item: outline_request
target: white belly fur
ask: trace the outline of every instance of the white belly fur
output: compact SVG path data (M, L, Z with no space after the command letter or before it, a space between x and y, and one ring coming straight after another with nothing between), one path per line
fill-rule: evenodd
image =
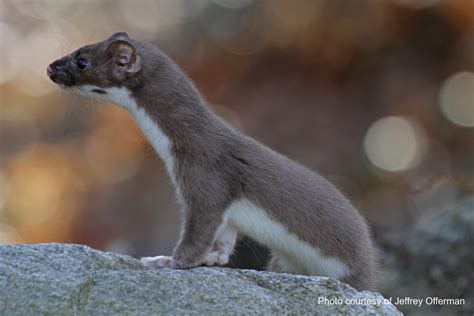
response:
M280 257L284 269L291 273L318 275L339 278L349 275L349 268L337 258L323 256L317 248L301 240L295 235L288 232L283 225L271 219L265 211L246 199L233 202L226 211L225 216L228 220L229 225L233 227L239 232L248 236L268 247Z

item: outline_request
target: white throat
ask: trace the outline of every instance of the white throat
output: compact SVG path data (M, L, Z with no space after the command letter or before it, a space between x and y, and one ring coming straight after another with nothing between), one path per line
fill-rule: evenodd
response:
M151 118L141 106L140 108L129 90L123 87L121 88L114 87L108 88L101 88L90 85L84 85L79 88L75 88L74 91L80 94L114 103L127 110L132 116L148 140L164 162L167 170L177 190L178 190L174 169L175 165L175 160L171 150L171 140L162 130L159 126L158 123ZM107 94L100 94L93 91L97 89L103 90Z

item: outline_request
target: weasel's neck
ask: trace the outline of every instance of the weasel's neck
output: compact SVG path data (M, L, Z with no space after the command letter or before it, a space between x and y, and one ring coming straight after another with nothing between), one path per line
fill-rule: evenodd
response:
M176 185L175 168L176 160L172 152L172 138L167 135L159 125L159 124L145 109L139 105L128 89L124 88L118 88L115 87L107 89L107 99L126 109L132 116L156 152L157 152L164 162L167 170L174 184Z
M175 173L176 158L172 152L172 145L173 147L172 139L163 131L159 125L143 108L137 107L135 111L131 111L131 113L140 128L156 152L157 152L164 162L169 175L170 175L174 184L177 185Z
M107 93L108 99L129 111L148 140L164 162L167 170L175 186L179 191L176 170L181 159L195 159L195 157L202 157L205 150L207 155L222 142L223 135L230 135L232 129L208 109L197 95L193 97L190 93L183 96L183 104L176 100L176 104L170 104L168 100L164 100L159 97L153 98L135 98L127 88L108 88ZM151 104L141 104L142 99L150 100ZM176 152L181 154L177 157Z

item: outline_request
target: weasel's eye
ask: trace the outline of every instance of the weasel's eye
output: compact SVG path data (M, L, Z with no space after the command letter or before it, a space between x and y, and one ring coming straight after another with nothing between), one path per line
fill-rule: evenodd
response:
M81 58L76 61L77 68L78 67L80 69L85 69L89 64L87 60L83 58Z

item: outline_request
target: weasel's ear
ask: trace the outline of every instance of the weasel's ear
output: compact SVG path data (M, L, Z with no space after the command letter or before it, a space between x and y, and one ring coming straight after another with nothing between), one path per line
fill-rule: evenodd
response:
M126 32L117 32L110 36L108 40L110 41L122 39L120 40L130 40L130 38Z
M107 53L111 56L113 62L117 69L117 73L120 77L124 77L125 74L132 74L136 73L140 71L142 66L142 62L141 58L137 52L135 46L130 42L126 40L119 40L114 41L110 43L107 49Z

